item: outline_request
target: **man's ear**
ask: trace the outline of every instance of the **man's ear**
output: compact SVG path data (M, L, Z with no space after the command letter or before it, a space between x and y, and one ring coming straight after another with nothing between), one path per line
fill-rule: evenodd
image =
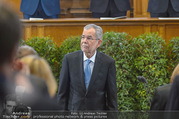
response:
M98 40L98 46L99 48L102 43L102 40Z
M20 59L16 59L18 60L14 61L13 65L12 65L14 70L20 71L21 69L22 71L23 65L23 64Z

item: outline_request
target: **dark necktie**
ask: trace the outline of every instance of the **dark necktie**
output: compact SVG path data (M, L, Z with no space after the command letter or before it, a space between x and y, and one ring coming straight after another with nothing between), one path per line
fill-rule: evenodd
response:
M87 63L84 71L85 77L85 84L87 90L88 88L88 86L90 81L91 75L91 71L90 66L91 60L87 59Z

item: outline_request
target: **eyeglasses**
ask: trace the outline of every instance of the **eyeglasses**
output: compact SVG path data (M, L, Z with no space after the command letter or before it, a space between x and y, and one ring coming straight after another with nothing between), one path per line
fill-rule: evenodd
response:
M82 41L83 40L86 38L88 40L99 40L97 39L93 39L92 36L88 36L86 37L83 35L80 37Z

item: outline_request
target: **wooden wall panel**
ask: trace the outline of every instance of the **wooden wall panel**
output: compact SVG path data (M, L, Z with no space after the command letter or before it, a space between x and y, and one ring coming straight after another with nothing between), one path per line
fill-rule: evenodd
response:
M2 0L0 1L3 5L4 4L7 6L19 15L20 18L23 18L22 13L20 11L20 6L21 0Z
M166 39L172 39L173 37L177 37L178 36L179 38L179 25L172 24L170 25L166 25L165 28L166 29L165 33L166 37L165 35Z
M50 33L50 37L53 37L53 39L57 44L61 44L65 39L70 37L71 36L79 36L81 35L83 30L82 27L83 26L60 26L60 28L55 26L47 26L46 28L45 26L44 36L49 36Z
M158 25L151 25L151 32L158 32Z
M99 25L102 27L104 32L110 31L121 32L125 32L134 37L136 37L144 33L153 32L158 32L159 36L163 37L167 42L173 37L178 35L179 33L179 21L177 20L160 20L156 18L129 18L125 19L109 20L102 20L90 18L78 18L80 19L74 18L70 18L72 19L56 19L52 20L34 21L22 20L23 28L23 34L22 38L26 40L29 38L36 36L48 36L53 37L54 41L58 43L58 45L62 45L61 44L65 39L70 37L71 36L79 36L82 34L83 28L86 24L90 24L91 23Z
M60 0L61 8L61 13L60 17L63 18L76 18L74 17L81 18L88 17L92 17L92 15L90 11L89 12L90 0Z
M133 36L137 37L138 35L143 33L144 31L143 26L137 25L134 26L130 25L123 25L109 26L110 25L104 26L106 25L99 25L103 28L104 32L114 31L115 32L125 32ZM139 30L136 30L137 29ZM135 31L137 32L134 32Z
M148 0L133 0L133 5L134 13L134 17L150 17L150 13L147 12L148 4Z

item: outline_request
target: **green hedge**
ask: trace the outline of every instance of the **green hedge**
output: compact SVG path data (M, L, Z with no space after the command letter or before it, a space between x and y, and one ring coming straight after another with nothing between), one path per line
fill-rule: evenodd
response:
M125 33L106 32L103 37L103 43L99 49L101 51L115 59L116 63L117 78L118 100L118 110L124 111L143 110L149 110L149 105L147 95L143 83L139 82L136 77L139 76L143 76L147 79L151 93L153 94L155 88L161 85L168 83L172 72L174 68L178 63L179 59L179 38L173 38L168 44L160 37L155 33L143 34L135 38ZM41 38L38 37L30 39L24 43L31 46L35 48L39 55L47 59L51 66L56 78L58 80L63 59L64 55L73 51L80 50L80 39L79 35L74 37L71 37L65 40L59 48L49 37Z
M67 54L81 49L80 43L81 39L80 41L80 36L74 36L72 37L71 37L65 40L60 47L60 61L59 59L60 65L60 70L61 68L63 59L66 53Z
M167 47L168 52L167 56L168 54L169 66L169 72L172 73L173 69L179 62L179 37L175 37L177 38L173 38L169 43Z
M21 40L20 46L21 45L28 45L34 48L39 55L40 56L46 59L49 64L50 65L54 75L57 81L59 81L59 75L61 62L59 62L61 59L61 57L59 57L61 53L60 54L60 49L58 45L54 42L52 41L54 40L49 37L33 37L33 38L26 40L28 41Z

